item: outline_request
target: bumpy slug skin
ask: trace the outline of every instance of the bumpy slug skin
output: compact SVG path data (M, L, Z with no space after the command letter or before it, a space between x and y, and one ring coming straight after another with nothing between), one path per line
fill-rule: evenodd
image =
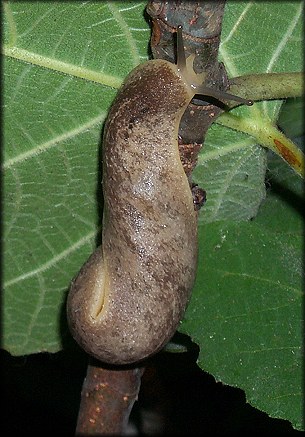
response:
M197 215L194 209L192 194L180 160L177 139L180 120L193 94L177 73L176 66L160 59L140 65L130 74L114 101L106 124L103 145L103 180L104 200L103 237L102 244L89 259L73 282L68 298L68 320L72 334L78 342L88 353L105 362L115 364L126 364L141 360L157 352L170 340L184 314L194 282L197 263Z

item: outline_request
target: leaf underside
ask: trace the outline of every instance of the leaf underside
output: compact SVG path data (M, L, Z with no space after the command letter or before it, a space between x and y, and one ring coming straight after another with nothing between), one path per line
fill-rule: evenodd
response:
M5 109L3 165L4 247L3 347L16 356L44 351L57 352L70 340L65 319L65 301L70 282L94 248L101 220L100 195L100 154L102 126L119 84L133 67L146 59L150 31L143 15L145 2L65 2L6 2L4 8L4 101ZM207 192L207 202L199 217L200 262L193 296L180 329L200 345L199 365L224 383L244 389L249 402L272 416L288 419L299 430L302 422L301 363L301 257L301 215L299 206L302 189L297 177L279 159L271 158L246 135L213 125L208 134L193 177ZM229 2L226 6L220 54L230 77L251 73L301 71L303 65L301 53L302 2ZM256 103L252 108L237 108L236 114L264 118L275 122L281 106L281 101ZM275 183L266 195L265 183L266 165Z

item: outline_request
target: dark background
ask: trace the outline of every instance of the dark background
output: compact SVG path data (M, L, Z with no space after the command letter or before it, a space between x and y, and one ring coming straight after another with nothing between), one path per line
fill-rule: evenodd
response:
M233 433L266 433L270 435L283 433L298 436L301 432L294 430L288 421L271 418L247 404L242 390L216 383L213 377L202 371L196 364L197 352L196 347L186 353L160 353L151 360L143 377L139 399L135 404L131 417L130 435L137 435L134 430L140 430L140 435L200 435L204 433L211 433L227 435ZM32 436L48 434L74 436L82 384L86 373L87 355L78 349L64 351L54 354L45 353L21 357L13 357L4 350L0 350L1 375L3 380L1 434L5 436L28 433Z

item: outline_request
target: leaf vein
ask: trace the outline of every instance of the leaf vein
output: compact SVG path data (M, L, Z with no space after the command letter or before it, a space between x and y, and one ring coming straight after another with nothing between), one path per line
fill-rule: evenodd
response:
M52 58L47 57L18 47L3 46L2 53L6 56L38 66L79 78L94 82L117 89L122 85L122 79L114 76L88 69L84 67L65 62Z
M79 127L75 128L48 141L14 157L6 161L3 165L3 169L6 170L12 167L18 163L24 162L26 160L37 156L37 155L46 151L57 145L60 142L62 142L74 137L82 133L96 125L102 123L107 114L103 113L84 124Z
M283 36L281 40L273 54L267 67L266 72L269 73L272 69L272 68L276 61L279 57L282 51L286 45L288 40L297 24L299 20L303 8L303 4L301 3L295 15L295 16L287 30Z
M120 26L125 36L130 47L133 63L135 66L139 64L141 60L139 54L139 52L135 43L135 42L128 25L123 17L122 11L119 10L115 3L109 3L108 5L109 9Z
M87 234L87 235L71 246L57 255L53 256L54 257L36 269L25 273L17 277L7 281L4 284L4 288L7 288L19 282L34 276L36 276L48 270L75 251L87 243L95 237L97 231L95 230Z

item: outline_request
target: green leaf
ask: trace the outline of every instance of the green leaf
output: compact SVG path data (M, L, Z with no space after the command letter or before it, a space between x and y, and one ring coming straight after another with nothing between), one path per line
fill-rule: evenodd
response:
M295 175L292 169L286 165L278 156L270 153L268 161L267 184L268 187L266 200L261 204L260 213L256 218L256 222L262 224L271 231L280 233L285 232L293 238L302 238L304 218L304 181ZM304 150L304 138L294 139L299 148Z
M225 9L222 34L222 41L220 47L220 58L225 64L229 77L258 73L303 71L302 30L302 20L303 2L227 2ZM246 220L255 217L261 202L265 196L264 180L266 167L266 159L265 150L255 144L255 139L244 134L214 124L209 130L196 168L194 172L194 180L207 191L207 203L200 216L200 222L212 222L216 220ZM251 107L239 107L228 113L254 120L254 124L266 122L275 125L283 101L264 101L255 104Z
M223 383L241 388L245 391L247 400L252 405L276 418L289 419L295 428L302 429L303 415L303 353L302 349L303 337L302 327L303 319L302 303L303 295L303 216L304 194L303 181L277 156L270 154L268 165L268 187L267 197L263 203L255 220L251 222L224 222L202 224L199 229L200 249L199 267L191 301L179 331L190 335L193 340L200 345L199 365Z
M3 347L17 355L46 351L55 352L62 348L67 329L65 318L65 300L70 281L93 250L100 218L98 203L101 196L99 189L99 147L102 125L117 90L110 85L117 87L132 68L146 58L149 29L143 17L144 3L68 2L6 2L4 18L5 40L4 51L5 101L4 193L4 239L5 243L4 278Z
M253 218L257 213L260 204L265 195L265 187L264 183L266 167L266 154L264 150L253 143L247 136L228 129L223 129L218 125L212 125L208 132L207 138L203 146L204 150L199 156L198 163L193 173L195 181L207 191L207 201L200 213L199 222L212 222L218 220L247 220Z
M200 254L198 276L191 301L179 331L190 335L193 341L200 345L198 364L215 377L217 381L245 390L247 402L274 417L289 419L296 428L301 428L303 415L302 402L303 357L301 349L303 337L301 328L302 318L302 240L299 234L292 239L290 234L273 232L256 223L237 223L220 222L200 226Z
M303 402L302 303L303 266L302 262L303 228L303 181L277 156L268 152L267 196L264 200L264 185L259 183L264 162L249 138L236 133L223 132L214 125L209 131L195 174L200 183L207 191L207 202L201 212L199 232L200 256L196 282L188 309L178 331L188 334L200 347L198 365L213 375L217 381L244 389L248 403L268 413L271 417L289 419L296 429L303 429ZM300 55L301 3L267 3L236 2L232 8L229 1L224 20L223 39L221 54L230 76L267 71L296 71L302 71L302 59ZM243 115L262 118L275 122L282 102L262 102L251 108L239 108L233 112ZM251 222L231 222L231 221L257 217ZM225 161L234 154L231 166Z
M293 137L297 137L304 134L304 96L298 98L294 98L288 99L283 105L280 112L278 122L279 127L285 132L287 136Z
M133 67L146 59L150 31L142 13L147 2L5 2L3 18L4 40L4 99L5 109L3 165L4 273L3 347L13 354L19 355L45 351L54 352L60 350L66 340L65 301L70 281L95 247L101 219L100 192L100 147L102 126L117 89L124 78ZM299 297L300 237L298 231L295 240L278 230L283 223L277 223L278 211L285 218L295 217L294 233L298 225L298 211L288 205L285 199L272 204L270 222L258 216L257 223L231 223L237 220L247 220L256 216L265 193L266 152L245 135L214 125L208 133L194 177L207 192L208 200L200 216L200 256L214 256L201 262L194 294L181 329L188 331L201 347L200 366L212 372L209 362L214 363L213 374L224 382L244 388L249 401L276 417L289 418L296 427L300 425L297 395L300 390L298 361L289 361L286 355L297 359L299 353L300 311ZM230 76L271 71L299 71L304 67L301 54L302 40L301 2L226 2L220 54ZM281 101L256 103L253 108L237 108L234 113L268 118L275 122L281 106ZM277 347L280 352L256 368L247 364L251 356L262 357L261 349L268 351ZM197 311L197 324L189 325L192 308L206 306L210 298L209 312L215 316L209 320L205 312ZM223 340L241 328L252 333L251 342L242 333L230 340ZM242 317L230 312L232 299L236 302ZM220 355L224 357L229 374L222 375ZM295 370L295 386L283 370L286 365L288 373ZM274 383L263 403L267 379ZM291 388L295 395L293 404L285 387ZM279 406L281 401L294 411L295 415ZM215 351L209 355L206 349L214 343ZM263 206L267 210L272 197L268 196ZM241 376L237 381L232 376L238 369ZM283 167L276 161L274 172ZM223 300L227 304L224 308L219 306ZM231 273L223 279L223 272ZM271 407L277 401L278 409ZM258 393L258 400L251 396Z
M304 57L301 41L302 37L302 17L304 5L302 2L281 2L280 4L263 2L239 2L235 9L229 2L224 17L223 34L227 32L222 41L220 48L220 57L226 65L229 76L237 76L245 74L292 72L299 72L303 71ZM274 129L282 103L280 100L255 102L252 107L242 107L221 115L217 122L234 129L240 124L240 130L244 131L253 136L253 142L257 141L263 146L274 148L274 142L269 140L275 135ZM289 145L289 149L298 155L298 160L303 160L294 149L293 145ZM297 164L295 169L303 173ZM247 94L247 98L257 98Z

